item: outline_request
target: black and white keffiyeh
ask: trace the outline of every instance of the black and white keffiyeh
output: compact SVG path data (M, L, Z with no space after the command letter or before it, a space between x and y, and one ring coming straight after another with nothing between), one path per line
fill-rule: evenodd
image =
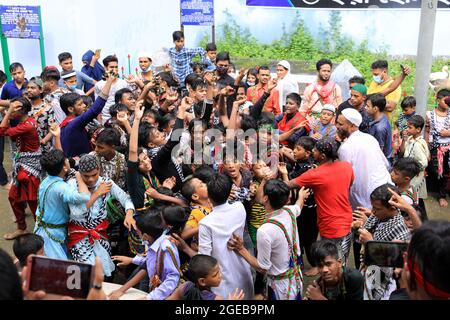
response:
M364 228L371 232L375 241L394 241L392 240L408 241L411 236L409 229L407 227L401 214L397 214L396 216L386 221L382 221L378 219L375 215L371 215L368 219L364 225Z
M40 150L36 152L17 152L14 160L13 180L17 183L17 176L20 169L24 169L31 175L35 177L40 177L42 170L40 160L42 154Z

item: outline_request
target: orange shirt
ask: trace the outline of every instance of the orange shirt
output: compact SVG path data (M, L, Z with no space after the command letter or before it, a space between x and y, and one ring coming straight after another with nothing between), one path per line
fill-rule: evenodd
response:
M279 92L277 89L273 89L263 108L263 112L271 112L275 115L281 114L281 111L279 103ZM247 90L247 100L255 104L261 97L264 93L267 87L267 85L263 87L259 83L258 85L251 87Z

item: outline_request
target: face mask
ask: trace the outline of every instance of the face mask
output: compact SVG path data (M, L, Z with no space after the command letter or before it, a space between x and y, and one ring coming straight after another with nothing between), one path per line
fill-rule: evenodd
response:
M77 85L71 85L73 86L68 86L68 89L72 91L75 91L77 89Z
M256 85L256 83L255 82L251 82L247 81L247 85L251 87Z
M220 75L222 75L227 74L228 70L228 68L220 67L218 67L217 70Z
M373 76L373 79L376 83L381 84L383 81L384 80L380 77L382 76Z
M230 76L234 79L236 79L237 76L236 73L229 73L229 77Z

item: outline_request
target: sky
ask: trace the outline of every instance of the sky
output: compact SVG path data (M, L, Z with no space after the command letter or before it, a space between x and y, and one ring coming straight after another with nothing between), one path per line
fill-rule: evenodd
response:
M180 28L179 7L179 0L20 0L2 0L2 5L41 5L47 65L57 65L57 55L64 51L70 51L74 57L75 68L81 69L81 57L88 49L95 50L101 47L103 56L115 53L120 59L119 63L128 69L127 55L131 54L132 59L131 63L133 71L137 64L137 56L140 51L154 52L162 47L172 46L171 33ZM420 10L382 10L360 11L342 11L342 32L352 36L356 42L369 37L371 46L376 47L381 44L388 47L390 53L394 55L415 55L417 50L420 15ZM278 9L258 7L247 7L244 0L215 0L215 19L218 26L226 22L225 10L232 14L235 20L244 27L248 27L254 36L261 41L269 43L282 33L283 22L289 27L298 9ZM29 77L40 73L39 42L35 40L23 40L9 39L11 61L22 61ZM450 43L448 35L450 28L450 10L437 12L435 37L433 55L450 55ZM326 25L330 11L309 9L299 11L311 32L316 35L321 23ZM195 46L205 33L211 30L207 27L185 26L186 46Z

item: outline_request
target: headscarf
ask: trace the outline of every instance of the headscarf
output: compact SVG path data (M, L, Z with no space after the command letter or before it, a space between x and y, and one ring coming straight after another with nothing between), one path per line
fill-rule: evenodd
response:
M94 66L94 70L93 72L89 72L90 65L95 54L92 50L88 50L82 57L82 61L88 62L87 63L87 65L83 66L81 71L86 74L91 76L94 80L99 81L103 80L102 79L102 75L104 74L105 70L103 66L97 61Z
M87 173L100 168L100 165L98 161L96 156L88 154L82 156L79 161L79 172L82 173Z

